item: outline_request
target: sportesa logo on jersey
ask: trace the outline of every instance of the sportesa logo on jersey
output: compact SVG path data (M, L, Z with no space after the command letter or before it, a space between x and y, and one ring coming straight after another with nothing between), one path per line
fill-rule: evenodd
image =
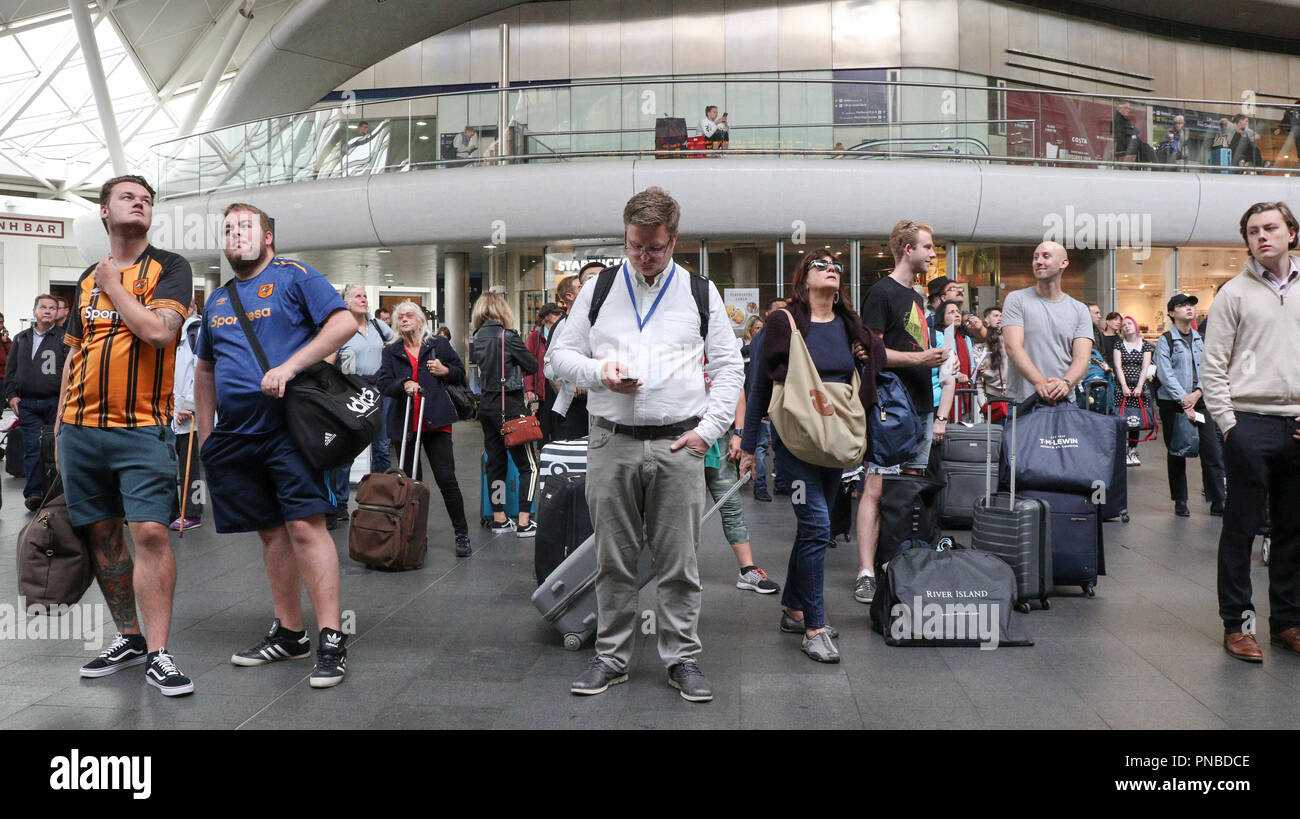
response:
M84 320L88 322L98 319L114 321L119 318L119 313L114 310L102 310L88 307L83 310Z
M238 324L238 317L233 316L213 316L210 320L210 327L214 329L223 326ZM255 320L271 316L271 308L266 307L251 311L245 313L250 320Z

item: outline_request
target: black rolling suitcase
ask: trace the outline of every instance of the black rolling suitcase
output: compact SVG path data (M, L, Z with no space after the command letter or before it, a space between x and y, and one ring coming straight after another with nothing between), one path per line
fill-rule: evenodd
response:
M1049 509L1041 500L1016 496L1014 446L1009 447L1010 469L1010 492L993 494L992 457L994 453L991 432L989 432L985 469L985 495L974 503L971 548L995 554L1010 566L1015 574L1017 587L1016 606L1022 612L1028 612L1031 600L1038 600L1044 610L1050 608L1049 598L1053 583L1053 555ZM1017 412L1016 406L1011 404L1011 439L1014 444Z
M941 448L941 468L945 486L941 496L941 518L944 525L954 528L967 528L973 525L973 511L975 502L986 494L986 462L989 456L996 460L1000 458L1002 426L987 424L956 424L948 426Z
M5 436L5 472L14 477L21 478L26 478L24 463L24 448L21 430L16 423Z
M1024 495L1043 501L1049 508L1052 554L1052 575L1056 586L1078 585L1088 597L1093 597L1098 576L1102 571L1101 526L1097 507L1088 497L1074 494L1042 491L1026 491Z
M539 586L594 530L585 496L585 475L561 472L547 478L539 499L537 516L538 528L535 539L535 578Z
M1111 520L1118 517L1126 524L1130 519L1127 504L1127 420L1120 415L1115 418L1117 429L1114 467L1110 481L1105 488L1105 494L1100 505L1099 513L1102 521Z
M38 472L41 476L41 491L42 497L49 496L51 488L57 483L59 484L59 492L62 493L61 477L55 458L55 426L47 425L42 428L40 439L40 455L38 465Z

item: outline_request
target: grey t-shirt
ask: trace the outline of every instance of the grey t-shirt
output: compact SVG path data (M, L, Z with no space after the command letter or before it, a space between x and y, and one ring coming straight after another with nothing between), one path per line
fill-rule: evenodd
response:
M1065 294L1057 301L1050 301L1040 296L1034 286L1009 293L1002 307L1002 327L1019 326L1024 328L1024 347L1034 365L1047 378L1064 376L1073 361L1072 346L1075 338L1093 339L1093 327L1088 310L1084 304ZM1034 386L1023 377L1008 355L1007 395L1015 400L1022 401L1035 392Z

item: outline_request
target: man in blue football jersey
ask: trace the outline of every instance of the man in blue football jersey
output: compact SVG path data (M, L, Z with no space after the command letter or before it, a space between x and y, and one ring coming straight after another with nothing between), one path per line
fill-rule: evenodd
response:
M320 625L320 646L309 684L320 689L341 683L346 670L345 636L340 632L339 567L335 544L327 532L324 516L336 509L328 471L312 469L291 439L285 422L283 397L286 385L302 370L337 350L356 330L355 322L331 284L318 271L297 262L275 257L270 217L252 205L237 203L226 207L223 224L225 255L236 277L210 294L196 352L195 399L201 458L208 478L214 524L218 533L259 532L276 615L269 633L257 644L232 656L233 665L250 666L311 656L311 642L304 629L300 588L305 585ZM264 373L236 316L229 292L234 288L271 368Z

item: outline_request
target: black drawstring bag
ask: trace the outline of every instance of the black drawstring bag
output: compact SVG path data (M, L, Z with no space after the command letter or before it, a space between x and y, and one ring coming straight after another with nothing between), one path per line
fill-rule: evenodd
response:
M361 376L342 373L338 368L322 361L309 366L297 374L285 387L286 424L295 444L313 468L327 470L350 464L379 434L383 416L381 394ZM253 331L237 292L236 282L232 280L225 286L240 325L264 373L271 368L261 345Z

